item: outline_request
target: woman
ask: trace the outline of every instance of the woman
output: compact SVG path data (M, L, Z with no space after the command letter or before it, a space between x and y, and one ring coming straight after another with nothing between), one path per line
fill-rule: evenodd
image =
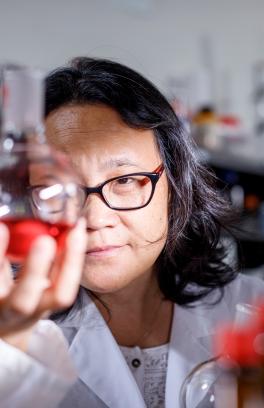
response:
M86 221L87 244L79 294L72 308L54 318L70 344L69 352L78 372L78 380L65 396L59 406L64 408L81 407L152 407L178 407L180 387L185 377L196 364L212 356L211 341L218 322L234 319L236 302L251 302L264 292L262 283L236 277L232 267L225 262L225 252L220 238L228 217L228 207L212 184L212 177L196 158L189 139L169 104L156 88L139 74L122 65L109 61L78 57L68 66L56 70L47 77L46 128L48 142L67 153L80 178L78 205ZM55 387L50 384L49 406L56 406L58 398L51 402ZM75 267L71 266L71 273L75 275Z

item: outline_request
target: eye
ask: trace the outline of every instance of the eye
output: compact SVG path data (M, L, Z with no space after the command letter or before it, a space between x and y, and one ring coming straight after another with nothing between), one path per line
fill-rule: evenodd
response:
M140 187L140 181L138 177L133 177L127 176L129 177L121 177L112 181L108 186L111 191L117 194L126 194L136 190Z
M130 184L136 181L137 180L131 177L122 177L124 178L120 178L116 180L116 183L120 185L125 185Z

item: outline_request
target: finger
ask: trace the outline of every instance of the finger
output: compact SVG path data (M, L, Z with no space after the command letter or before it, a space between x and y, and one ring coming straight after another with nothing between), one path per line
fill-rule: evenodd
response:
M56 251L56 243L50 236L41 236L34 241L20 276L19 282L15 286L9 298L9 308L14 312L23 316L29 316L34 314L39 304L44 291L46 290L50 283L48 277L50 269L55 257Z
M9 239L9 232L7 227L2 223L0 223L0 300L4 299L9 293L13 285L13 281L12 276L10 265L6 257L6 253L8 245Z
M14 282L10 265L8 261L7 260L3 260L1 269L0 274L0 303L9 295L13 287L14 283Z
M9 238L9 232L7 226L2 223L0 223L0 244L1 242L0 249L0 262L2 262L5 257L6 252L7 250Z
M80 219L75 228L71 230L67 237L65 244L65 249L63 253L63 257L55 267L60 269L56 273L56 280L45 296L41 304L44 309L50 308L51 303L53 308L62 309L71 305L75 298L79 288L85 254L87 246L86 223L85 219Z

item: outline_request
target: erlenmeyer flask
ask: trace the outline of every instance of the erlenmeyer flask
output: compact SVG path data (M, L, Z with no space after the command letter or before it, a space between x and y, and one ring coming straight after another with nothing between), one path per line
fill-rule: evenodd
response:
M47 234L57 239L58 249L62 247L68 231L76 222L79 214L77 178L63 153L56 152L45 143L45 136L43 122L44 89L43 76L39 70L23 67L12 66L2 69L0 89L2 98L1 109L0 168L0 221L8 226L10 233L10 241L7 254L11 262L18 263L23 261L34 239L41 234Z

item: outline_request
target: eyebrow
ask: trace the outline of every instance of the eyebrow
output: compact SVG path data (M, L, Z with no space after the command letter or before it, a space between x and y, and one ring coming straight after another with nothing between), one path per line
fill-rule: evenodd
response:
M41 183L43 183L49 181L55 181L53 180L58 181L55 179L57 178L53 176L55 175L49 174L41 174L37 180L38 180L38 184ZM34 177L29 177L29 181Z
M104 162L101 167L103 170L108 169L117 168L115 167L129 166L140 167L137 163L130 159L126 157L121 157L119 158L111 158Z

